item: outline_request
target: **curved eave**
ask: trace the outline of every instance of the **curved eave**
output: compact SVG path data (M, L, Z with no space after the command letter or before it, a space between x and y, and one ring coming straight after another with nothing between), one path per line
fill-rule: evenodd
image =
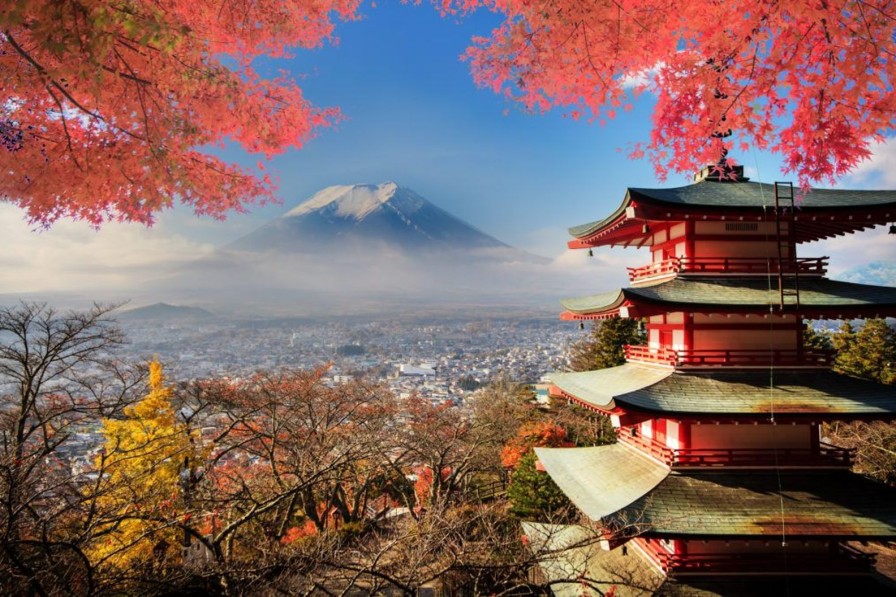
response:
M808 375L804 371L759 369L753 370L736 369L705 371L682 371L633 363L617 367L587 372L550 374L552 383L560 392L587 407L609 414L623 414L629 418L672 414L682 418L754 417L823 420L863 418L878 420L896 419L896 392L888 386L827 371L815 371Z
M579 372L553 373L549 376L552 384L561 392L601 411L610 412L617 407L616 401L618 397L642 390L660 382L675 372L672 368L658 367L633 363L627 363L620 366L591 371Z
M536 455L546 471L558 486L583 513L593 520L599 520L628 506L648 493L666 478L671 468L643 454L636 449L621 442L611 445L581 448L535 448Z
M575 226L568 228L569 234L578 239L583 239L588 238L603 231L612 226L620 221L625 219L626 210L630 203L630 194L627 192L622 202L611 215L603 219Z
M623 290L615 290L595 295L590 295L585 297L561 299L560 303L564 310L561 319L565 320L588 319L599 319L617 316L621 307L625 306L626 298Z
M571 248L583 248L617 244L642 246L648 242L649 235L642 232L644 223L660 221L676 222L689 220L772 221L776 219L774 207L774 185L751 182L724 182L702 181L693 185L664 189L629 188L623 201L609 217L570 228L568 233L575 238L567 244ZM794 217L796 224L796 242L800 243L834 237L875 227L896 219L896 191L859 191L820 189L813 189L799 201Z
M632 287L607 293L563 300L560 304L565 308L564 319L591 319L615 315L639 317L676 311L707 313L738 313L764 315L772 308L777 312L793 313L806 318L833 318L837 319L896 316L896 288L849 283L820 278L800 279L799 303L795 295L786 295L782 307L776 281L765 277L732 277L724 278L679 276L670 280L647 286ZM786 290L793 290L793 280L788 278Z

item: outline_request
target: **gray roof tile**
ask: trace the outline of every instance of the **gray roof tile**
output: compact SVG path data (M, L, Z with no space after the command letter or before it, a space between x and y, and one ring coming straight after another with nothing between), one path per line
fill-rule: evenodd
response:
M792 370L775 370L771 379L769 369L690 371L676 371L670 368L628 363L619 367L579 373L555 373L550 376L553 384L565 392L599 408L608 409L619 406L654 412L704 414L733 414L762 413L824 415L896 414L896 390L892 387L823 370L804 371Z

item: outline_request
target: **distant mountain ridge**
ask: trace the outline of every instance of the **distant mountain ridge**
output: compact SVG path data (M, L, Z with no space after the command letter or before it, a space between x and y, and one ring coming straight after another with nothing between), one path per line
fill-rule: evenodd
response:
M227 246L231 250L258 252L266 251L316 253L346 246L368 247L372 245L392 247L405 250L422 251L460 250L510 247L431 203L416 193L393 182L387 182L378 185L364 184L331 186L322 190L275 220Z
M129 321L140 320L162 320L207 319L215 317L212 313L204 309L196 307L179 306L160 302L154 304L119 312L118 319Z

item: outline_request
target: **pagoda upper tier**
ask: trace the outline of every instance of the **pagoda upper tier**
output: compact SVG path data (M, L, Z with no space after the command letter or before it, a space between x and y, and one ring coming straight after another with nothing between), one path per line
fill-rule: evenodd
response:
M744 236L771 233L780 216L775 209L776 187L772 184L752 182L741 178L733 181L705 180L683 187L658 189L629 188L621 205L607 218L573 227L568 230L574 238L567 244L572 249L602 246L652 246L666 242L673 227L681 223L698 224L693 229L694 240L719 239L725 234L738 233ZM896 220L896 191L811 189L804 193L799 190L794 191L795 210L793 214L794 227L793 242L802 243L858 231Z

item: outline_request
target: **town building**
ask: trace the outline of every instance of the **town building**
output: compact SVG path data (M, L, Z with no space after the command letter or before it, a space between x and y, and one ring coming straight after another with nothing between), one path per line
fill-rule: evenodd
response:
M854 453L824 441L823 425L835 421L896 420L896 389L834 373L830 354L803 346L803 331L808 319L853 319L896 315L896 288L840 282L825 277L829 257L801 257L796 254L800 244L872 228L896 220L896 191L811 190L804 193L785 183L765 184L749 181L738 167L707 168L693 184L675 189L629 188L621 205L607 218L571 228L570 248L589 249L604 246L644 247L650 251L650 264L630 270L629 288L563 301L562 319L583 321L620 317L641 319L646 327L647 345L626 347L626 364L609 369L552 375L552 394L611 418L619 439L614 445L580 448L537 448L540 464L582 513L605 535L606 558L643 561L671 587L721 594L781 593L808 582L829 589L845 582L856 593L874 594L873 559L853 543L896 539L896 491L850 472Z

